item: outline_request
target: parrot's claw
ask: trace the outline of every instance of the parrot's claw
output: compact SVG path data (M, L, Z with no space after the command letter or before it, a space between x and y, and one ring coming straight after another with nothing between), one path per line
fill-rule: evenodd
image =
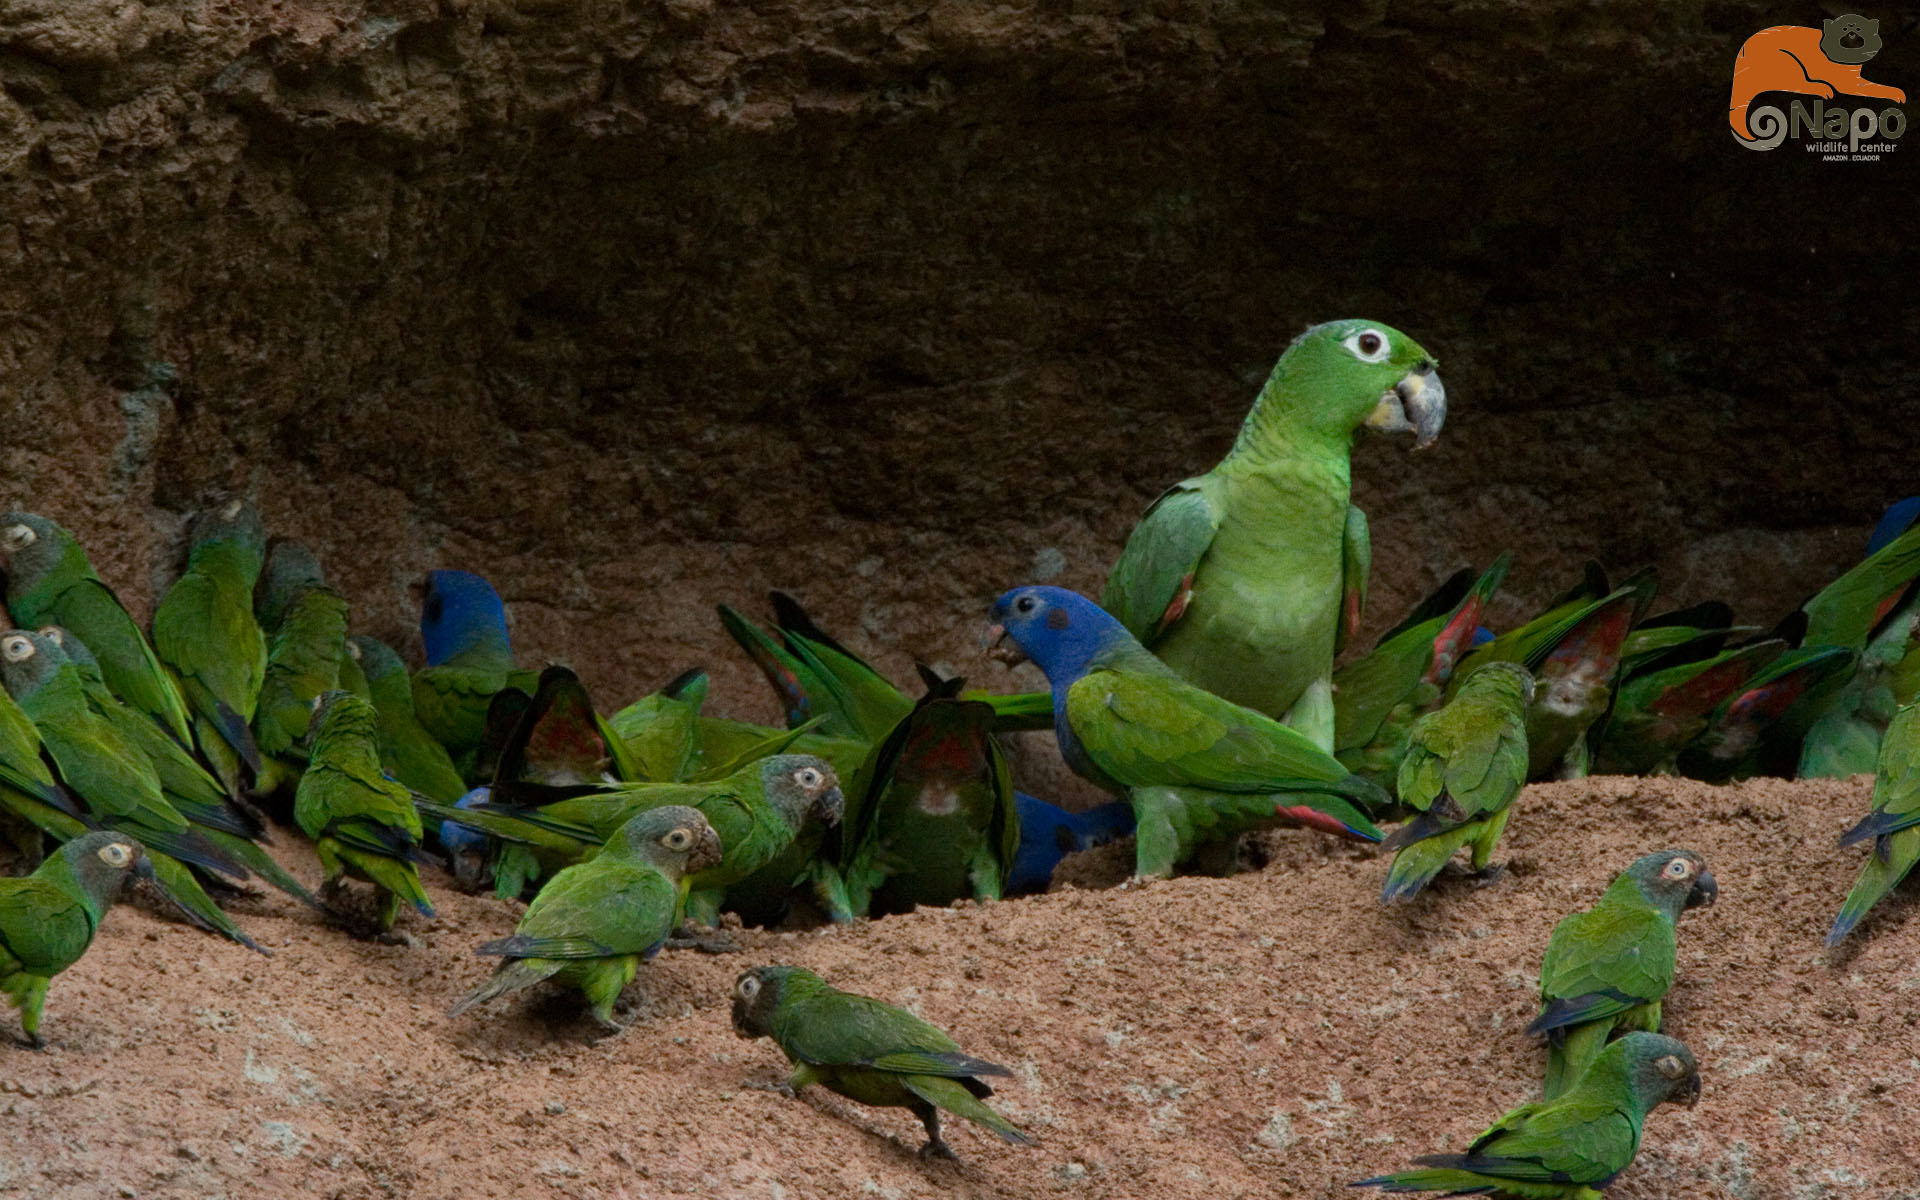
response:
M609 1016L603 1017L596 1013L593 1017L597 1028L595 1032L589 1036L589 1040L596 1043L606 1038L616 1036L627 1031L628 1026Z
M1473 887L1482 888L1494 885L1503 880L1507 872L1507 863L1491 864L1483 869L1472 874L1471 878Z
M931 1139L919 1151L919 1157L925 1160L943 1159L958 1162L958 1156L943 1139Z
M760 1080L752 1079L744 1081L742 1086L749 1089L767 1091L792 1099L796 1093L789 1081L783 1078L778 1080Z
M417 939L402 931L388 929L375 932L369 939L377 944L410 948L418 948L421 944Z
M668 947L681 949L690 948L709 954L727 954L740 952L740 946L730 939L715 933L703 934L690 922L684 922L665 943Z

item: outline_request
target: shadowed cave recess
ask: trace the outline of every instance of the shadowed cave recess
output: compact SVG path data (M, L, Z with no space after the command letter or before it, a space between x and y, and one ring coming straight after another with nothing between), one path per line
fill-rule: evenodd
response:
M1355 495L1374 523L1373 632L1457 566L1516 556L1496 622L1561 591L1590 556L1616 569L1658 564L1665 605L1722 596L1744 620L1768 624L1855 558L1883 504L1916 488L1911 146L1870 165L1740 149L1726 130L1728 73L1754 29L1830 15L1801 4L1590 2L978 5L441 0L156 3L32 0L0 19L0 410L6 421L0 500L67 523L137 613L173 573L185 515L216 494L249 492L274 531L312 542L364 628L417 650L408 585L433 565L484 571L508 599L523 661L568 660L611 707L704 661L722 710L766 717L772 708L711 613L781 586L900 679L915 658L1016 687L976 649L986 603L1006 586L1042 579L1096 592L1130 525L1157 491L1220 456L1277 353L1307 323L1363 315L1405 329L1439 356L1453 412L1436 447L1367 439L1355 451ZM1887 7L1875 78L1920 81L1920 19Z

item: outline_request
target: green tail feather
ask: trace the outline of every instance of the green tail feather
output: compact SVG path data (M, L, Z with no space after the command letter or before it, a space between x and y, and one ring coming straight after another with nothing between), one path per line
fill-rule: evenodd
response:
M522 895L530 881L539 879L543 873L540 863L527 846L510 843L497 843L498 851L493 864L495 897L501 899L516 899Z
M261 848L250 840L222 831L202 827L198 832L228 856L271 885L303 903L316 908L320 907L315 897L300 881L284 869Z
M266 954L267 952L237 927L207 894L187 867L171 857L154 851L149 846L148 859L154 868L155 881L166 895L191 922L205 929L217 932L246 947Z
M1920 858L1920 828L1910 828L1877 839L1853 886L1846 897L1826 939L1826 946L1835 946L1849 935L1861 919L1899 884Z
M430 918L437 915L425 892L412 863L374 854L335 842L335 849L340 859L382 889L411 905L423 915Z
M504 963L485 981L450 1007L447 1014L450 1018L460 1016L475 1006L543 981L559 971L565 964L557 960L535 959L518 959Z
M922 1075L906 1075L900 1077L902 1084L911 1092L935 1106L988 1128L1010 1143L1023 1146L1033 1144L1033 1139L969 1092L964 1084L953 1078Z
M1447 864L1459 849L1475 839L1482 831L1484 822L1470 822L1444 832L1409 843L1399 850L1393 861L1381 893L1381 902L1386 903L1410 899L1425 887Z
M1577 1082L1605 1047L1616 1022L1610 1017L1575 1026L1565 1031L1564 1039L1548 1046L1546 1071L1543 1087L1543 1100L1552 1100L1560 1096Z

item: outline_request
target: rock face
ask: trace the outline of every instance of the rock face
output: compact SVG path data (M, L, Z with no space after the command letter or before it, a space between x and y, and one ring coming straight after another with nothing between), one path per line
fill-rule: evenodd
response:
M392 635L410 623L406 583L432 564L485 569L508 596L527 657L566 656L598 687L629 694L709 657L736 701L752 695L709 610L785 585L896 671L914 656L978 672L972 638L986 597L1036 576L1093 589L1148 498L1222 453L1270 360L1305 323L1360 313L1406 328L1441 356L1456 416L1435 450L1368 444L1357 455L1357 495L1375 518L1377 628L1451 568L1514 547L1513 605L1558 592L1584 557L1660 564L1674 601L1726 594L1749 620L1770 621L1855 555L1880 505L1912 488L1920 309L1886 299L1920 267L1890 162L1848 165L1734 147L1723 112L1739 42L1782 14L1761 3L1226 4L628 4L602 0L14 0L0 19L0 399L7 437L0 497L73 525L136 608L173 572L181 517L216 492L252 492L276 530L313 541L370 630ZM1920 26L1887 11L1872 77L1920 87Z

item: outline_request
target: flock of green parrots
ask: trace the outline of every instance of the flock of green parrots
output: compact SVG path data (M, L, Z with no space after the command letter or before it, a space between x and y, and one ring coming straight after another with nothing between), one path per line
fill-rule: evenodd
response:
M0 515L10 630L0 637L0 832L32 874L0 880L0 981L35 1046L49 981L83 954L129 874L149 881L191 922L253 947L218 903L257 876L362 936L389 938L403 909L434 915L417 867L442 864L463 887L531 899L514 933L477 948L501 963L449 1015L546 980L578 991L603 1026L642 962L733 912L752 924L781 921L798 902L834 922L1045 889L1064 854L1131 833L1138 875L1161 878L1183 865L1230 870L1240 834L1290 824L1391 850L1380 899L1400 902L1427 887L1464 848L1482 881L1524 783L1588 772L1680 772L1720 782L1761 772L1841 776L1877 770L1872 813L1845 836L1874 844L1829 938L1838 942L1920 857L1920 502L1894 506L1861 562L1770 632L1735 625L1725 604L1650 616L1652 573L1613 586L1597 566L1532 621L1495 635L1482 622L1507 565L1459 573L1361 655L1334 665L1362 619L1370 555L1365 516L1349 502L1349 448L1361 427L1437 437L1447 404L1433 357L1397 329L1353 319L1308 328L1280 358L1225 460L1164 492L1131 534L1099 602L1058 587L1018 586L989 607L996 656L1039 666L1049 691L990 695L923 668L915 700L776 594L771 632L723 606L720 621L770 680L787 718L782 729L706 715L700 670L605 717L568 667L518 668L499 595L476 574L432 571L420 616L426 666L410 673L392 647L349 631L349 607L299 542L269 539L254 508L235 499L196 516L187 566L143 630L59 524L29 512ZM1633 1160L1649 1110L1700 1094L1694 1055L1659 1031L1681 912L1716 897L1701 856L1678 848L1640 856L1587 911L1567 916L1547 943L1535 1033L1549 1043L1542 1099L1513 1109L1465 1149L1361 1184L1396 1191L1590 1198ZM818 1083L865 1104L908 1107L926 1126L926 1153L948 1154L938 1114L963 1115L1018 1145L1030 1138L982 1102L996 1067L910 1014L785 965L739 975L732 1020L741 1037L772 1037L794 1067L786 1088ZM1116 797L1092 812L1069 813L1015 790L1000 734L1050 728L1069 767ZM316 895L263 850L277 817L311 838L326 881Z

